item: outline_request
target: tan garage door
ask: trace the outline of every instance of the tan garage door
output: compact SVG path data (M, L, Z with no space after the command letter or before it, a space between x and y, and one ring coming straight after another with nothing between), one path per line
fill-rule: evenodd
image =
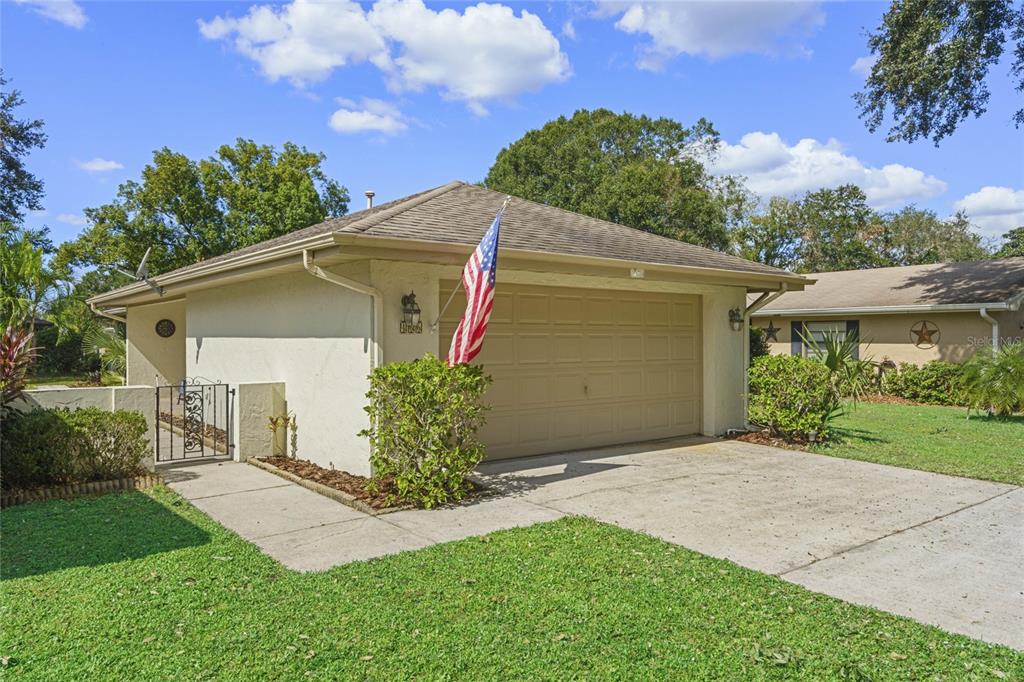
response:
M488 448L488 458L504 458L696 433L700 431L701 397L700 299L696 296L500 284L483 350L476 358L495 379L485 398L493 406L481 435ZM439 329L440 356L444 358L466 302L460 292L446 312ZM441 282L441 296L445 300L456 283Z

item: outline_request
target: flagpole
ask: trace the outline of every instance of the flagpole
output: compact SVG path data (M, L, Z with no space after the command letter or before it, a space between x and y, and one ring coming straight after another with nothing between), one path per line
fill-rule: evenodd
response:
M440 320L454 298L460 287L464 287L461 276L456 286L452 291L446 302L439 312L436 319L430 324L431 332L436 332ZM507 195L500 208L497 215L501 216L506 208L510 203L512 199L511 195Z

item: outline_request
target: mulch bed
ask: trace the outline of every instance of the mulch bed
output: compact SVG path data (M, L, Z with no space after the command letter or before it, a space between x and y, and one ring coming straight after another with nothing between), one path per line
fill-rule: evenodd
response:
M24 489L7 490L0 494L0 509L18 504L57 499L70 499L81 496L101 494L118 491L144 490L163 483L160 475L140 468L135 474L116 479L84 482Z
M756 432L748 432L730 437L730 439L745 442L779 448L800 451L807 451L806 443L801 443L790 441L770 435L767 431L758 431Z
M219 444L226 442L226 431L208 424L203 424L203 436ZM186 424L185 419L181 414L172 414L169 412L160 412L160 421L171 426L176 427L184 432Z
M384 509L390 507L389 498L395 491L393 481L386 479L381 483L379 492L374 493L367 489L370 479L364 476L354 475L344 471L325 468L306 460L278 456L257 458L261 461L294 475L349 494L374 509Z
M868 394L859 399L863 402L870 403L889 404L893 404L913 406L924 406L925 404L917 402L893 395L879 394Z

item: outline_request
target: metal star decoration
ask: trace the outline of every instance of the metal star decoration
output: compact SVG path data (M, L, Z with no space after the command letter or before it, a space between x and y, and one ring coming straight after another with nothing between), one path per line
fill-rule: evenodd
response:
M774 326L774 322L770 320L768 327L764 328L764 331L766 336L766 340L774 342L778 342L778 333L781 329Z
M912 341L917 348L928 349L933 347L938 343L940 336L940 329L933 323L926 320L922 320L911 327L910 332Z

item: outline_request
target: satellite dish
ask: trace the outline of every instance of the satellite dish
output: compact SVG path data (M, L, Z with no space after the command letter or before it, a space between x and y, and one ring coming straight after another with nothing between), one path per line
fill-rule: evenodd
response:
M152 248L150 246L145 252L134 274L118 268L113 268L116 272L132 278L136 281L140 281L144 282L161 296L163 295L164 289L149 279L148 261Z

